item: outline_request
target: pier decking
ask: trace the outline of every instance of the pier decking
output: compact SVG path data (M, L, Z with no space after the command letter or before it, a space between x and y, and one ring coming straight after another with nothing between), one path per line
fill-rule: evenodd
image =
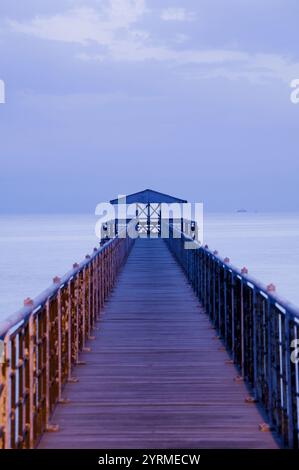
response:
M233 380L238 373L212 327L182 269L172 255L163 239L146 239L140 238L135 243L127 261L122 268L115 286L101 314L95 339L86 344L92 350L80 354L80 360L87 364L75 366L73 373L78 379L78 383L68 383L63 390L63 397L70 399L68 403L58 404L50 422L59 425L59 432L43 434L39 445L39 449L56 448L241 448L277 448L278 444L271 432L260 432L259 425L265 420L256 404L244 402L249 393L244 383Z

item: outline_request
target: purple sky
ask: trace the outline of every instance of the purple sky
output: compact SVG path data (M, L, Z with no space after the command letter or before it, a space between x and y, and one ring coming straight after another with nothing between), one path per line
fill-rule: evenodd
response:
M298 210L299 136L299 106L290 102L290 81L299 77L299 0L114 0L113 0L0 0L0 78L6 82L6 105L0 105L0 212L93 212L97 203L124 194L150 187L193 201L204 201L206 210L233 210L244 207L250 210Z

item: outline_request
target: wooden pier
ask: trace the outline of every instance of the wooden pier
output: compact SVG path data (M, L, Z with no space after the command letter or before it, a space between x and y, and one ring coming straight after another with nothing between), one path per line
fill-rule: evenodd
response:
M277 296L273 284L266 287L250 277L246 267L240 270L198 241L199 226L195 221L175 216L164 218L162 204L185 204L185 200L147 189L126 197L127 204L136 204L135 217L118 216L102 226L100 246L62 277L54 277L52 285L34 299L27 298L21 310L0 324L0 339L3 352L0 357L0 449L94 448L98 449L129 448L233 448L299 448L299 366L294 349L299 337L299 310ZM125 204L121 198L110 202L113 207Z
M244 383L235 381L238 372L231 362L187 280L185 275L162 239L138 239L135 244L102 313L95 339L86 345L92 349L80 355L80 360L87 364L75 367L73 373L78 379L78 383L68 383L63 390L63 397L71 401L58 405L52 417L51 423L59 426L59 432L44 434L39 445L40 449L55 448L95 448L99 449L124 448L277 448L278 444L273 433L260 431L259 426L265 419L254 403L246 403L248 391Z

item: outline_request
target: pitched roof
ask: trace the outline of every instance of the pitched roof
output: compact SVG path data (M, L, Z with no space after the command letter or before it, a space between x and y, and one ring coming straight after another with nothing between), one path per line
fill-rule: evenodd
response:
M156 203L187 203L187 201L179 198L175 197L156 191L149 189L147 189L142 191L131 194L126 196L126 204L139 203L147 204ZM109 202L114 205L119 203L118 199L114 199Z

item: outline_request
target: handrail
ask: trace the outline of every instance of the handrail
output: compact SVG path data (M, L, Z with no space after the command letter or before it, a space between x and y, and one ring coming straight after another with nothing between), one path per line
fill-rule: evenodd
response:
M202 304L220 338L223 342L240 372L239 380L245 380L252 390L252 397L247 401L260 402L269 420L269 428L276 431L281 437L284 445L290 448L299 448L299 370L298 361L292 361L292 344L299 339L299 310L287 302L282 301L273 291L272 284L267 289L260 283L249 277L245 268L241 271L231 265L229 258L221 259L216 252L212 253L208 248L202 246L170 225L170 237L165 241L183 268L195 292ZM185 242L194 242L194 249L188 249L184 247Z
M62 395L64 383L76 380L72 375L73 366L80 363L79 353L85 350L86 341L91 338L105 301L113 287L119 269L128 255L134 240L128 237L124 238L115 237L94 252L60 279L55 277L52 285L33 300L27 299L23 308L7 320L0 323L0 339L4 339L4 360L0 367L0 448L34 448L45 431L56 431L55 425L50 425L50 419L57 403L66 401Z
M30 316L31 311L36 309L40 306L45 303L48 298L53 295L67 282L87 265L105 249L106 249L109 243L110 245L113 241L111 238L104 247L96 248L92 255L87 255L85 260L78 264L74 264L74 267L69 271L61 278L60 277L59 283L56 282L51 285L44 291L35 298L33 299L31 305L22 307L19 311L0 322L0 339L4 339L5 335L10 328L12 328L20 322L24 320L29 314Z

